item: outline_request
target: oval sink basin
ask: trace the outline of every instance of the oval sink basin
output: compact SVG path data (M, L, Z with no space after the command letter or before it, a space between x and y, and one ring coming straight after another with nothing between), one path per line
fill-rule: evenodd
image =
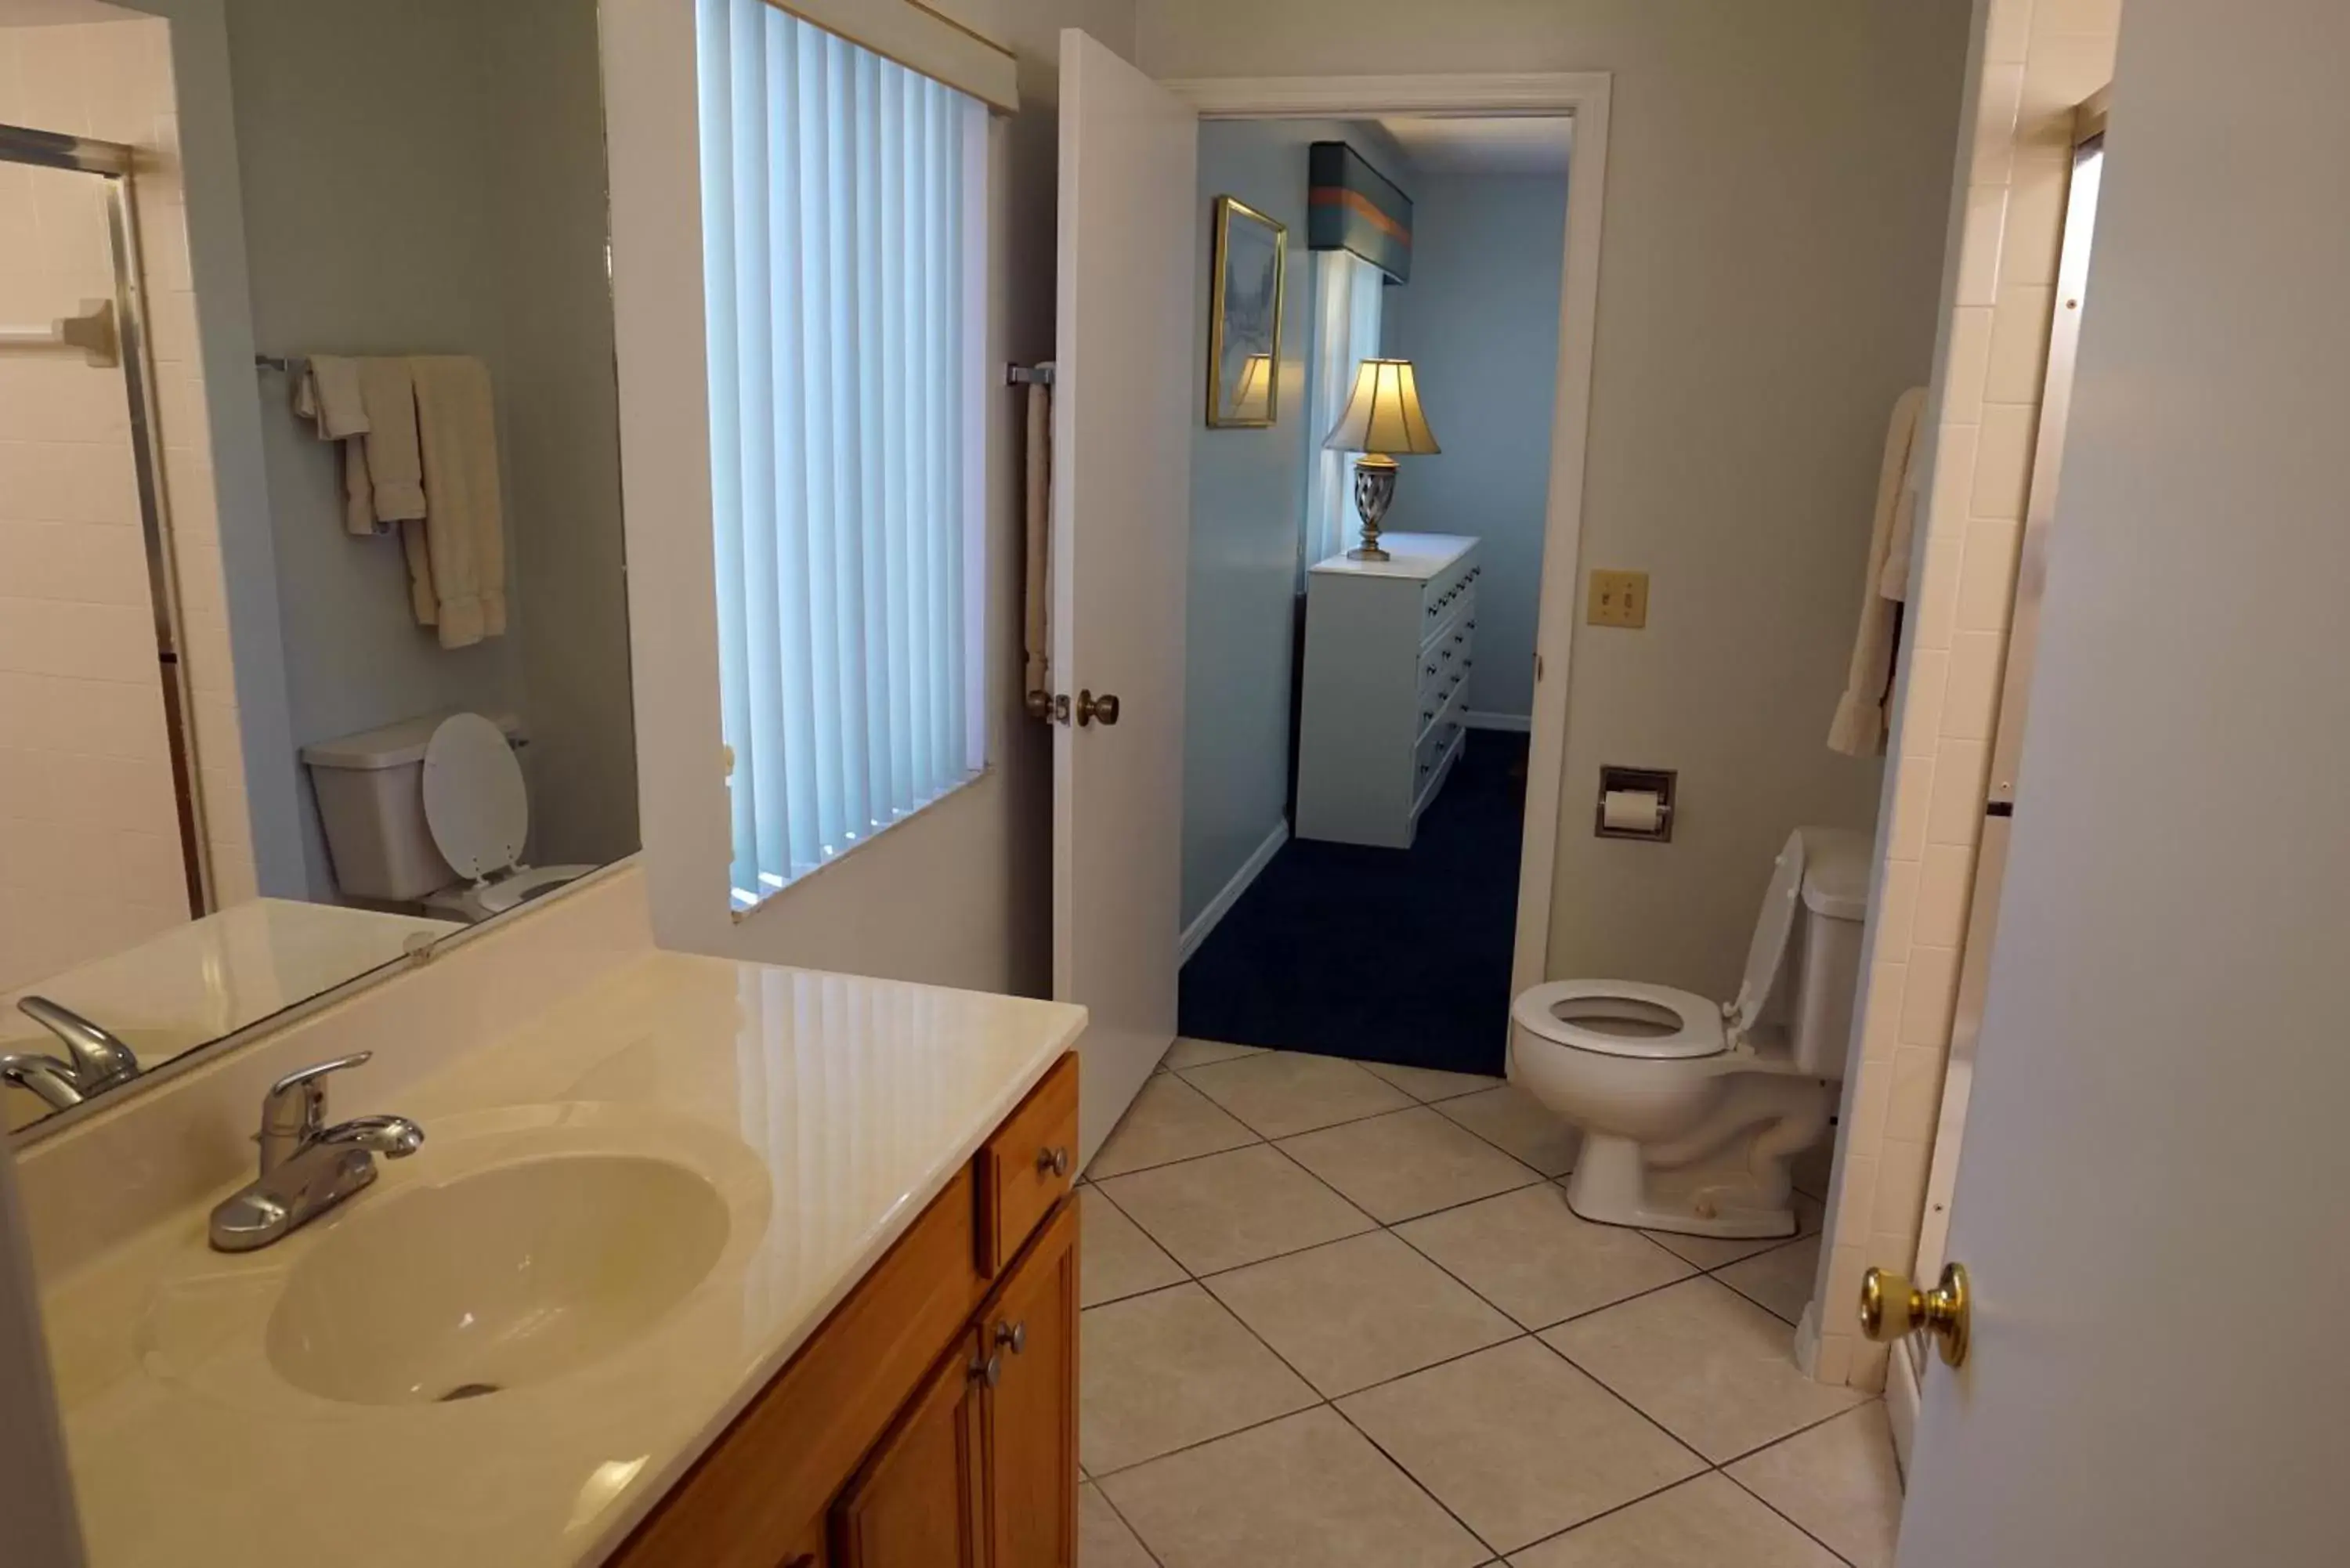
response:
M702 1175L658 1158L580 1153L543 1158L488 1169L440 1185L362 1195L317 1249L295 1265L266 1327L266 1355L290 1384L326 1399L366 1405L421 1404L478 1397L546 1380L598 1361L641 1335L705 1278L722 1252L730 1225L724 1199Z

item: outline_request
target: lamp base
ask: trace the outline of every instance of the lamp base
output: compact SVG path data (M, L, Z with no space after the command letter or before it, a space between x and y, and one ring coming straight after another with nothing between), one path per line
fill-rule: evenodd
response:
M1347 559L1382 563L1392 558L1391 555L1379 546L1380 523L1394 496L1399 469L1394 458L1375 452L1359 455L1354 463L1354 496L1362 525L1360 545L1347 552Z

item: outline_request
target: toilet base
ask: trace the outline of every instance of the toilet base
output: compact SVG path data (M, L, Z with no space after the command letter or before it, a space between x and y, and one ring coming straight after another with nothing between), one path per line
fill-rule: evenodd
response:
M1796 1235L1799 1222L1790 1201L1771 1202L1769 1194L1740 1171L1718 1169L1655 1170L1648 1167L1638 1142L1587 1131L1565 1192L1570 1209L1580 1217L1596 1222L1723 1239L1776 1239Z

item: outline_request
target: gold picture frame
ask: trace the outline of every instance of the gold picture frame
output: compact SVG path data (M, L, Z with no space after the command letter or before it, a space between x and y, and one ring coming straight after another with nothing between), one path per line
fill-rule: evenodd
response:
M1286 254L1286 227L1228 194L1215 198L1208 363L1206 378L1206 423L1211 428L1267 428L1277 422Z

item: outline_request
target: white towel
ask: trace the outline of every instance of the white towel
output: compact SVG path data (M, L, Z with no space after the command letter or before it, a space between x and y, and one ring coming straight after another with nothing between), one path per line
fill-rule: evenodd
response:
M1916 499L1913 472L1927 389L1918 388L1904 391L1894 404L1882 456L1863 598L1845 691L1836 708L1827 742L1831 749L1851 755L1881 755L1888 734L1887 703L1896 653L1897 606L1906 597Z
M310 356L293 381L292 402L296 414L317 424L318 439L337 443L345 493L344 521L346 532L363 537L382 532L384 525L375 515L371 483L362 439L371 429L364 400L359 359L338 356Z
M433 615L419 620L435 626L443 649L460 648L504 632L506 620L504 550L499 471L492 386L487 368L477 358L426 355L407 361L413 387L426 502L421 570L412 534L402 528L420 607L428 589Z
M339 356L310 356L294 384L294 404L296 413L317 422L321 441L344 441L368 432L370 428L364 403L359 359Z
M360 389L369 429L362 440L365 474L369 481L373 523L383 524L425 517L428 496L422 482L418 430L418 410L408 361L394 358L369 358L359 360ZM354 490L347 476L347 493Z

